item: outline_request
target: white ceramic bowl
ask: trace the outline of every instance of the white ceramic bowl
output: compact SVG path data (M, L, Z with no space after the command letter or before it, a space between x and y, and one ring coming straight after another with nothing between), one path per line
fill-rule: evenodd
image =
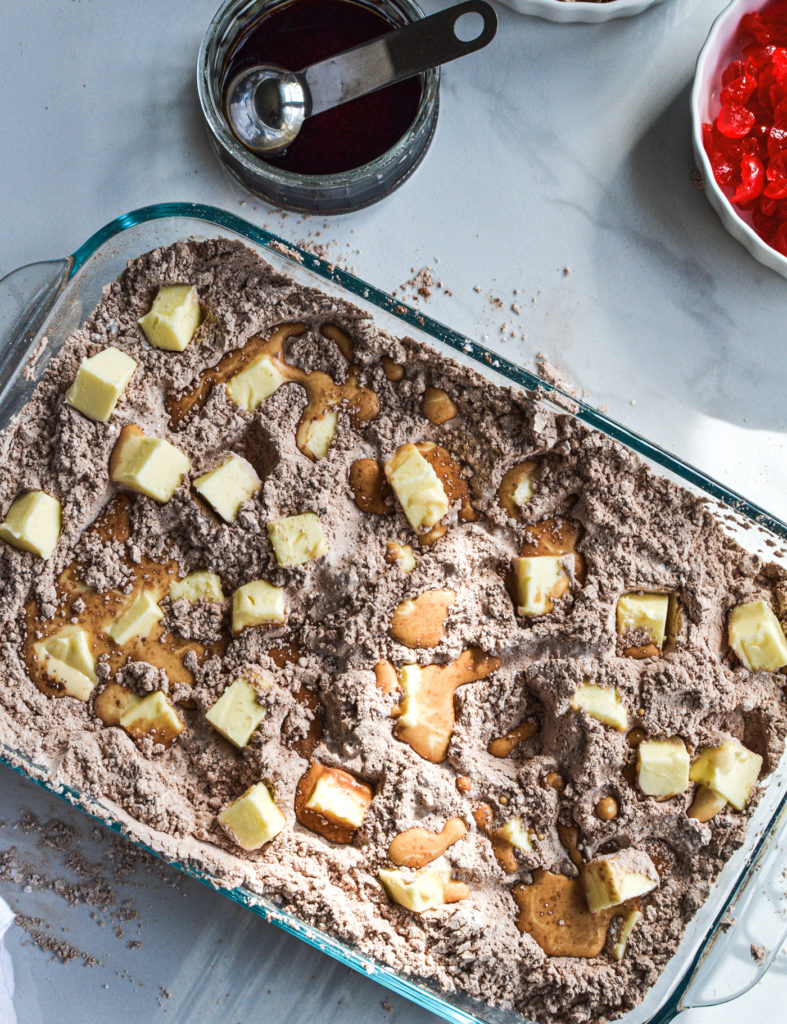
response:
M767 244L752 227L750 214L736 210L716 180L702 140L702 125L713 121L720 110L721 73L729 62L741 54L733 43L739 23L744 14L761 9L767 5L768 0L732 0L728 7L718 16L698 57L691 99L693 142L696 160L705 181L705 194L729 233L745 246L754 258L787 278L787 258Z
M574 22L599 23L618 18L636 15L663 0L611 0L605 3L595 3L584 0L500 0L507 6L521 13L540 17L554 22L565 23Z

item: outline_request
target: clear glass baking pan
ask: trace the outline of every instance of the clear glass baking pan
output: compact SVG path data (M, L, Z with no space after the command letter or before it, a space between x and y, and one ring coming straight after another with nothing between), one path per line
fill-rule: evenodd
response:
M570 413L636 451L655 469L708 500L726 527L748 549L787 567L787 524L631 431L530 373L339 268L231 214L206 206L174 203L147 207L117 218L88 239L70 256L22 267L0 280L0 431L28 399L51 357L100 300L103 287L120 275L128 260L153 248L187 237L237 237L298 281L349 299L371 314L381 326L395 333L404 333L481 372L495 382L525 390L552 409ZM734 998L758 982L787 938L784 843L787 839L787 756L766 781L743 847L728 862L707 900L688 927L677 952L641 1005L621 1019L626 1024L667 1023L685 1008L716 1005ZM443 991L419 979L400 975L348 944L297 919L249 889L227 888L215 874L190 864L177 863L176 867L348 966L456 1024L523 1024L522 1016ZM165 846L155 834L142 843L131 819L118 807L60 784L49 766L34 763L23 751L0 745L1 762L161 857Z

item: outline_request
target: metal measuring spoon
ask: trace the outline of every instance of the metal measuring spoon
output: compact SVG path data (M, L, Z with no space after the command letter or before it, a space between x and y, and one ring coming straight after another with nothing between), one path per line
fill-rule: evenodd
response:
M241 143L254 152L268 155L282 152L294 141L306 119L360 97L482 48L495 36L498 18L486 0L468 0L448 9L391 31L373 40L295 72L270 64L252 66L235 76L225 90L225 113L230 128ZM459 19L468 14L479 14L483 21L480 33L471 40L463 40L455 33Z

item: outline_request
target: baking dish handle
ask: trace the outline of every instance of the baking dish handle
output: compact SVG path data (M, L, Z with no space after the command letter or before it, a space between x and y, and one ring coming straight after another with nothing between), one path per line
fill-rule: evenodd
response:
M73 261L70 257L34 263L19 267L0 279L0 395L4 394L29 355L33 343L69 277Z
M761 846L726 911L717 922L710 941L706 944L681 995L677 1010L711 1007L732 1001L745 993L760 981L787 940L787 879L785 871L785 849L787 845L787 806L784 806L776 825L762 841Z

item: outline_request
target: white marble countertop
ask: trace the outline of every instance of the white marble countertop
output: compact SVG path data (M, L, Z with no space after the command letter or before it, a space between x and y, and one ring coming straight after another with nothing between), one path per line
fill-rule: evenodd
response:
M696 54L723 0L668 0L639 17L598 26L560 26L517 15L501 6L499 36L486 51L445 69L437 134L424 164L403 188L374 208L328 221L278 214L227 182L212 153L200 120L194 80L196 49L217 0L4 0L0 53L2 112L0 275L25 262L68 254L105 222L132 208L167 200L201 201L226 208L287 237L327 244L330 254L382 288L392 290L429 265L442 283L423 304L428 313L532 368L541 351L587 393L587 400L784 518L787 514L787 413L783 327L787 282L756 263L728 236L692 179L688 94ZM99 839L80 815L4 770L0 796L0 855L15 845L18 883L0 883L0 892L18 913L45 920L45 930L98 961L59 963L14 927L9 943L18 975L17 1007L22 1024L76 1020L303 1021L425 1022L433 1017L299 944L168 868L117 870L109 838ZM78 832L65 844L93 863L112 889L109 904L90 906L81 890L73 906L49 883L67 873L67 853L46 844L47 831L19 827L23 813L70 823ZM686 1012L686 1024L714 1024L767 1014L787 992L787 960L782 954L763 982L727 1009Z

